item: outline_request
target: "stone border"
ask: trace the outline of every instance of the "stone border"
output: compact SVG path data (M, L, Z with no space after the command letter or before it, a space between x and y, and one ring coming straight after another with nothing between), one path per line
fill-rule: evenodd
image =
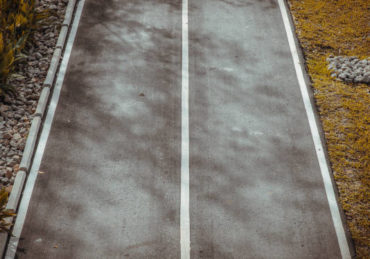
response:
M31 162L35 148L37 140L41 125L41 118L37 116L33 118L31 126L29 130L28 136L27 139L22 158L19 168L22 170L24 170L28 173L29 169L31 165ZM13 193L13 192L14 191L10 192Z
M51 87L53 84L55 77L59 64L60 59L61 57L62 51L60 48L56 48L54 51L53 56L51 60L47 75L45 80L43 84L45 88L46 87Z
M66 10L65 17L60 30L59 35L45 81L44 81L43 86L44 86L39 98L38 103L27 138L27 139L20 165L20 169L17 173L9 199L5 208L6 209L14 210L16 213L27 176L32 163L32 159L34 155L37 144L38 138L42 128L42 122L53 86L57 73L60 61L62 57L62 52L65 46L68 36L69 29L71 24L77 0L69 0ZM1 232L0 235L0 255L3 257L6 250L9 233ZM15 217L7 218L7 222L12 223Z

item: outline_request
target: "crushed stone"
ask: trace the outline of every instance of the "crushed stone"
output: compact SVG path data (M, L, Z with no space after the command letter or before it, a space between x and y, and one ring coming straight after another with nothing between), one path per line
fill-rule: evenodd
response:
M52 15L40 26L31 34L24 51L27 55L27 61L16 65L15 74L8 79L8 83L14 86L17 92L16 96L6 95L0 102L0 188L12 186L16 175L18 171L33 115L42 89L43 82L46 76L59 34L60 27L63 21L66 8L68 1L64 0L38 0L36 9L40 11L53 9Z
M332 71L331 76L345 82L370 84L370 58L364 59L360 59L355 56L331 56L327 58L328 66L328 70Z

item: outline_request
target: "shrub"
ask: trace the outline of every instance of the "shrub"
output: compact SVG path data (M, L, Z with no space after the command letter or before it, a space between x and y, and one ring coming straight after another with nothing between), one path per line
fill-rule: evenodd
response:
M0 95L3 95L8 90L14 91L14 87L8 85L7 80L10 74L14 69L15 62L24 57L21 53L25 46L26 41L31 31L35 24L36 17L35 10L35 0L0 0Z

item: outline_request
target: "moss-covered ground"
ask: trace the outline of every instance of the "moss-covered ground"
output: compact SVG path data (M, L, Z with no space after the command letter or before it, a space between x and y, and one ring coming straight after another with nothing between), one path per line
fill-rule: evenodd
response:
M311 78L316 103L326 138L329 156L334 176L339 192L339 199L346 216L347 222L356 248L357 258L370 258L370 126L370 85L344 83L331 78L326 59L329 55L342 56L357 56L361 58L368 58L370 53L370 6L368 0L288 0L294 19L297 34L304 53L308 72Z

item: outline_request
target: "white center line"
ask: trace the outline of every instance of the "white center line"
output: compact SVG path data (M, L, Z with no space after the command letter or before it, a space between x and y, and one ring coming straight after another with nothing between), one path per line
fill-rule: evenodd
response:
M284 24L287 35L290 48L302 96L305 108L308 118L313 140L320 168L331 213L340 249L341 253L343 259L350 259L351 257L339 210L329 171L329 170L316 121L306 84L303 73L303 69L300 63L298 53L288 15L288 12L284 0L278 0L283 19Z
M181 138L181 196L180 219L180 231L181 259L190 259L190 227L189 204L189 53L188 30L188 0L183 0L182 3L182 100L181 105L182 103Z

